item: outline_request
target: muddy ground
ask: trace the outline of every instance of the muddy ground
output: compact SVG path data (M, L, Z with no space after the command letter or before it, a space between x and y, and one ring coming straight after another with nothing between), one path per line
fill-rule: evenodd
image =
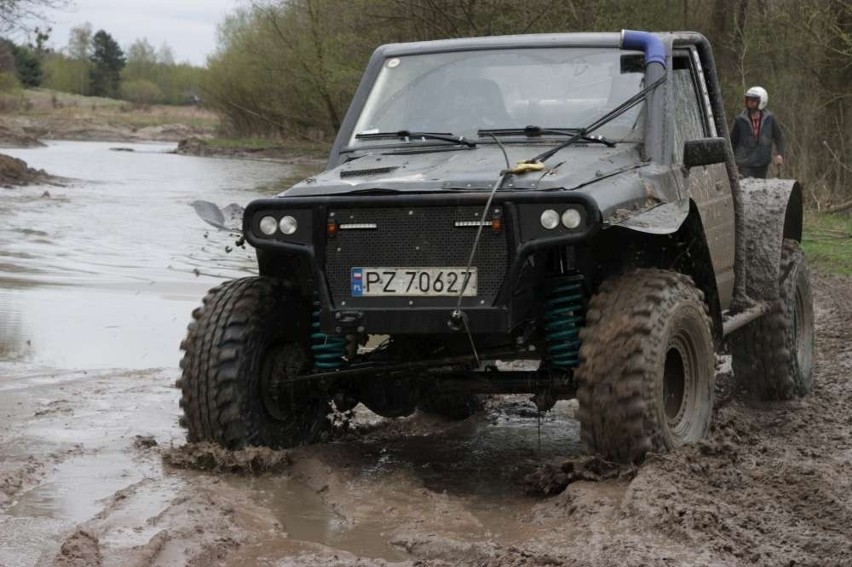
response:
M730 375L720 372L714 428L708 441L672 454L653 455L638 469L612 467L583 454L572 402L561 402L539 422L533 407L522 397L498 398L485 414L456 424L421 415L393 421L362 413L350 429L341 428L330 443L280 452L256 450L231 454L209 446L183 446L174 381L178 370L57 372L13 362L0 362L0 565L269 565L286 566L423 565L594 565L852 565L852 312L852 279L816 274L817 356L814 392L804 400L759 405L739 398Z

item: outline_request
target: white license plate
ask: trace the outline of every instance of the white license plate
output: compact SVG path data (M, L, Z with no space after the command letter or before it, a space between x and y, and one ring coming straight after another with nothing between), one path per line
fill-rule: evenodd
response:
M355 267L350 269L351 291L353 297L378 296L457 296L464 286L464 296L475 296L477 292L477 268L472 268L468 271L464 268L453 267L441 268L394 268L372 267Z

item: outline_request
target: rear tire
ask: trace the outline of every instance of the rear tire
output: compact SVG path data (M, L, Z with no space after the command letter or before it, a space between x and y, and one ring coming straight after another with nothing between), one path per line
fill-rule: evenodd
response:
M754 397L761 400L787 400L809 393L812 387L812 378L814 351L814 319L812 293L807 265L798 243L793 240L783 240L780 269L780 298L767 314L738 331L731 336L732 366L736 380Z
M185 353L181 361L182 375L176 384L181 390L182 425L187 428L187 439L191 442L210 441L234 450L248 446L289 447L316 441L328 429L329 395L313 381L294 381L313 367L309 346L310 312L278 279L251 277L227 282L211 290L203 300L203 305L193 312L193 321L181 346Z
M690 278L679 273L645 268L605 281L590 302L585 326L581 331L580 365L576 368L581 436L588 447L606 458L622 462L640 461L648 451L672 449L701 439L707 432L711 423L714 388L714 345L711 333L711 324L702 292L695 287Z

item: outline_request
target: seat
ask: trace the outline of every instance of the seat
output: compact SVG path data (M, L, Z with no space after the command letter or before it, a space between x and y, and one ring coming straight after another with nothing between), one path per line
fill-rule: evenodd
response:
M462 118L474 128L489 128L512 127L514 122L506 109L505 103L502 92L498 84L492 80L480 78L468 78L454 81L450 87L452 91L452 104L448 105L448 111L453 113L457 118Z
M514 122L506 109L502 93L498 84L492 80L477 78L466 78L438 84L424 83L409 104L407 111L409 117L407 123L414 129L470 135L478 129L508 127L514 126Z

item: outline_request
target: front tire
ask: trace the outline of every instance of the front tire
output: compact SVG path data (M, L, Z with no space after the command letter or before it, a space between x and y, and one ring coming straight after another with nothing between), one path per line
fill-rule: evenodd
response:
M648 451L674 449L684 444L697 441L706 435L711 422L714 385L714 345L711 333L711 325L703 295L687 276L674 272L644 268L604 282L590 302L585 326L581 331L580 365L576 368L581 436L588 447L606 458L622 462L638 462Z
M329 396L320 386L309 380L300 380L313 365L309 347L310 312L281 281L269 278L251 277L226 282L211 290L203 300L203 305L193 312L193 321L181 346L185 353L181 361L182 375L176 384L181 390L182 425L187 428L187 439L191 442L210 441L234 450L248 446L287 447L309 443L318 439L328 427Z
M736 380L755 398L763 400L786 400L805 395L811 391L814 353L814 319L812 293L807 264L797 241L787 239L783 242L780 268L779 299L768 313L734 334L730 343L732 351L732 366Z

